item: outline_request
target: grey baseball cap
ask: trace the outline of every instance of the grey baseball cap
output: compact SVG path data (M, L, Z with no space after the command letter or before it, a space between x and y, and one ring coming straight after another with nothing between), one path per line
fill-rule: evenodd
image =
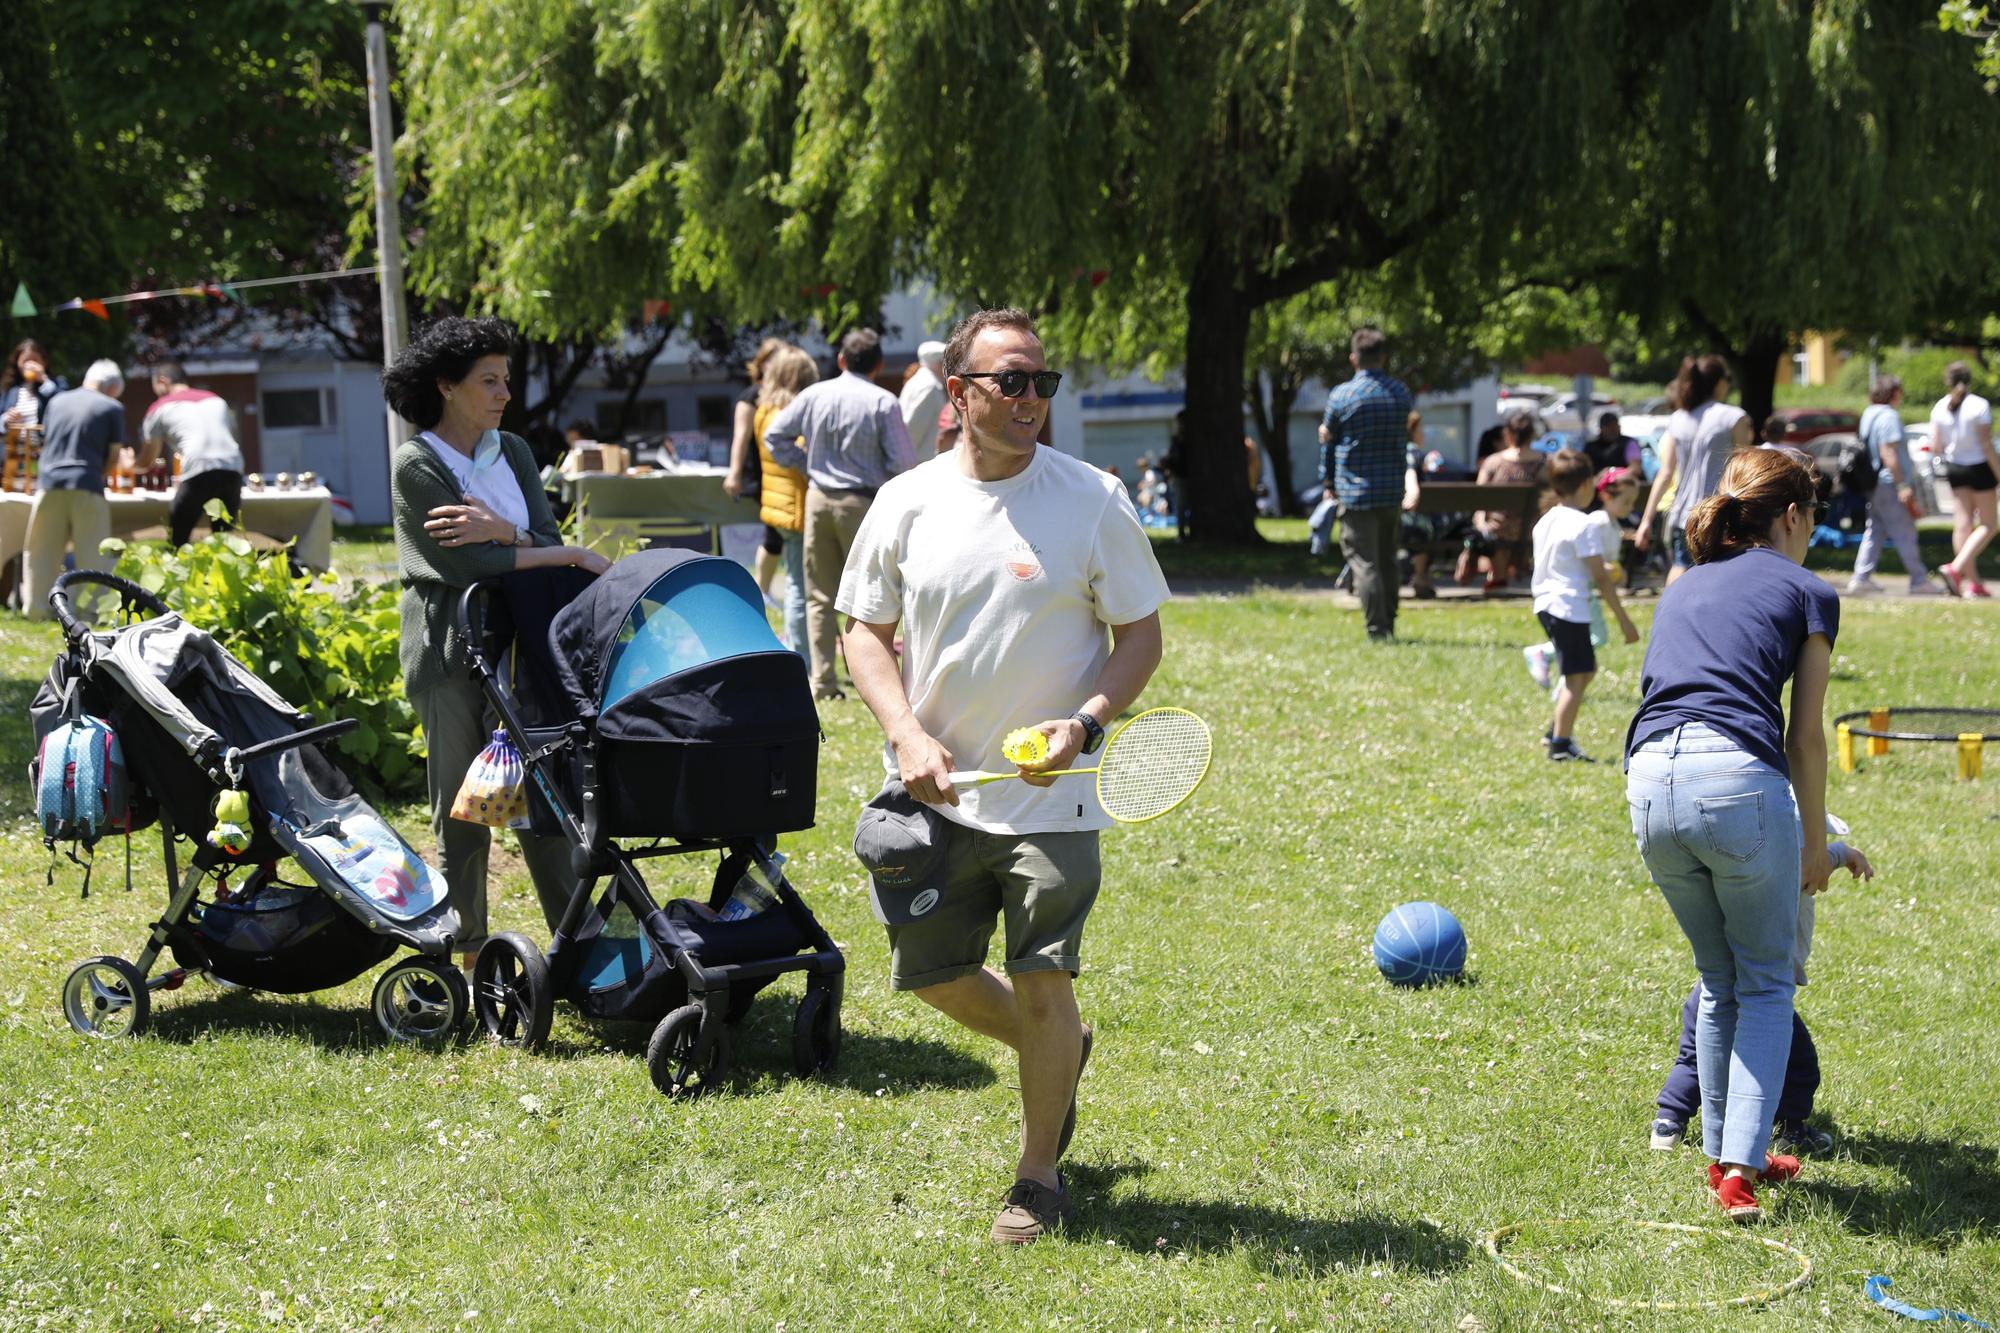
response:
M945 820L934 809L910 796L900 780L890 778L880 793L863 807L858 818L853 845L856 856L870 873L872 906L877 919L887 925L909 924L936 909L944 882Z

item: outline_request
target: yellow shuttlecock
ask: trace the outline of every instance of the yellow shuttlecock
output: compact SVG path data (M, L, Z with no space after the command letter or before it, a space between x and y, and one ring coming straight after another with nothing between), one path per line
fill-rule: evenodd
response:
M1019 728L1010 732L1003 741L1002 754L1008 761L1021 766L1033 765L1047 759L1049 752L1048 738L1035 728Z

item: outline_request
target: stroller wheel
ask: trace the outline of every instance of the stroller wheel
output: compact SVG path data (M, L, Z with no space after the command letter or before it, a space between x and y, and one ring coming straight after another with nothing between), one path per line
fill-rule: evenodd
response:
M548 1035L552 1020L553 999L546 961L537 945L517 933L502 933L491 936L477 955L472 978L473 1013L480 1030L498 1043L533 1050L540 1047Z
M809 983L795 1013L793 1036L794 1069L801 1078L832 1073L838 1062L842 1033L837 996L828 988Z
M62 993L64 1014L72 1027L83 1035L108 1039L141 1035L149 1024L150 994L143 977L135 966L116 956L98 956L75 967L66 979Z
M661 1020L648 1044L647 1067L655 1086L667 1096L692 1098L712 1088L724 1078L730 1063L731 1033L724 1023L704 1024L703 1006L690 1003L672 1011ZM701 1049L703 1036L710 1038L705 1054Z
M422 957L409 959L390 968L379 980L374 990L373 1009L377 1022L392 1041L436 1044L448 1041L458 1033L468 1010L468 995L465 980L456 967Z

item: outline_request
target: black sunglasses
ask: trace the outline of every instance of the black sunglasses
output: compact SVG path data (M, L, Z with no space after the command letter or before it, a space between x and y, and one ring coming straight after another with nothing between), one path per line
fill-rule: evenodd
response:
M1049 371L1031 372L1017 369L995 372L960 372L960 379L994 379L1000 392L1006 398L1020 398L1032 381L1037 398L1046 400L1054 397L1062 379L1061 372Z

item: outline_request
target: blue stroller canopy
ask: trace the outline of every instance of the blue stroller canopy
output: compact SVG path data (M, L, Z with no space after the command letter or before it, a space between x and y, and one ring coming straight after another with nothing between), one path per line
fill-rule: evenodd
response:
M745 569L732 560L712 558L685 562L657 578L633 604L611 645L598 704L601 712L652 683L703 664L754 653L783 650L767 621L762 596Z

